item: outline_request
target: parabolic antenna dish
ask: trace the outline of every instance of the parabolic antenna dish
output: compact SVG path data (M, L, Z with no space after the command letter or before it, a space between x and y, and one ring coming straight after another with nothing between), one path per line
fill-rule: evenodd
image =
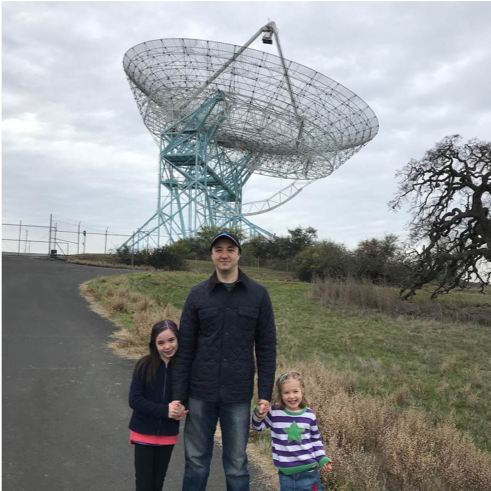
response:
M162 39L142 43L128 50L124 57L123 66L146 126L159 144L163 131L200 106L219 92L224 95L225 119L214 135L214 141L231 156L231 161L240 161L242 156L247 157L251 171L259 174L290 179L314 180L328 176L372 139L378 133L378 120L374 113L362 99L341 84L311 69L278 56L253 49L219 42L189 39ZM230 65L226 64L241 50L240 54ZM210 118L207 126L214 124L214 119ZM205 124L201 131L206 132L208 128ZM286 78L284 65L289 73Z

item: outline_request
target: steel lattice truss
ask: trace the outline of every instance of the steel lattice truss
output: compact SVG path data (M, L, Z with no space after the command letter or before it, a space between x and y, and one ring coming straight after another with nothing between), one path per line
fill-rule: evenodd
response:
M312 180L328 176L374 137L378 130L378 121L374 113L362 99L339 83L311 69L291 61L285 61L296 106L292 102L280 57L248 48L214 80L205 85L212 75L217 73L232 56L240 50L239 46L211 41L184 39L163 39L143 43L132 48L125 55L123 65L145 124L158 143L163 131L220 92L224 95L227 108L225 121L215 134L214 141L226 151L231 162L241 161L245 157L249 159L250 170L259 174L290 179ZM207 85L199 94L197 88Z

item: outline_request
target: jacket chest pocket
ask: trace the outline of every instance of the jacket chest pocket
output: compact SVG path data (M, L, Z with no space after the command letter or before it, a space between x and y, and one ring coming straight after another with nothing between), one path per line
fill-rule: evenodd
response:
M198 311L199 323L200 331L203 335L207 336L217 331L219 327L218 323L219 317L218 319L219 310L216 306L211 308L205 308Z
M259 314L259 309L252 307L238 307L238 319L240 327L248 331L253 331L255 330Z

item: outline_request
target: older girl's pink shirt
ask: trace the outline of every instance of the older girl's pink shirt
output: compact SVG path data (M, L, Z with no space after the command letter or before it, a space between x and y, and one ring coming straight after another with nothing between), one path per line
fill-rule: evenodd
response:
M139 443L153 445L173 445L177 444L178 440L178 435L164 436L150 435L146 435L131 431L129 445Z

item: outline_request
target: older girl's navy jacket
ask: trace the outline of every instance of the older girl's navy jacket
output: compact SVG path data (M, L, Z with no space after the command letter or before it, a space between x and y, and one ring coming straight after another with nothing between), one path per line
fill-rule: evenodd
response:
M138 433L149 435L168 436L179 434L179 421L172 419L168 417L168 405L172 400L172 367L170 362L167 366L162 361L159 367L155 378L151 386L146 385L145 381L146 369L135 369L130 387L129 398L129 406L134 410L129 424L129 428Z

